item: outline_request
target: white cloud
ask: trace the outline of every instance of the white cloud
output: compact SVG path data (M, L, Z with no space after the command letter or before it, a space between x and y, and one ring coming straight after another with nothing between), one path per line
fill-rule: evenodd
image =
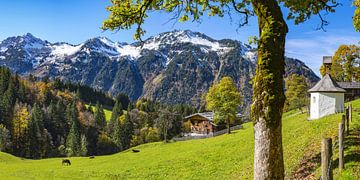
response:
M286 56L291 57L297 58L305 62L315 73L319 75L319 70L322 63L322 57L324 56L333 55L337 49L341 44L357 44L360 40L359 36L353 35L348 35L345 33L323 33L319 35L316 33L309 35L309 37L301 38L291 38L287 39L286 44Z

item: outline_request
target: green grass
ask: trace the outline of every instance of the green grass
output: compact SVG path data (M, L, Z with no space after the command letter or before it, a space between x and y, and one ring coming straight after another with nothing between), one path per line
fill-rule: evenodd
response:
M253 158L254 140L252 123L245 123L243 129L235 131L229 135L228 134L208 139L195 140L180 142L176 142L165 144L161 142L141 145L135 148L142 151L139 153L132 153L130 150L113 155L107 156L99 156L94 159L84 158L86 157L70 158L72 166L61 166L61 158L56 158L40 160L22 160L4 153L0 153L0 179L114 179L253 179ZM320 152L321 139L325 136L329 136L334 137L337 132L337 126L341 119L341 114L333 115L314 121L307 121L307 114L297 114L297 112L290 112L283 115L283 133L284 155L286 174L289 177L298 167L305 154L315 154ZM360 109L360 101L357 101L355 105Z
M109 109L104 108L104 110L106 121L110 121L111 116L112 112L112 111L113 110ZM97 106L91 106L95 112L96 107ZM86 104L87 105L85 105L87 109L90 105Z
M337 179L351 179L356 180L360 179L360 101L357 101L353 102L354 109L353 114L353 121L349 123L350 126L350 130L349 135L345 137L344 144L344 151L345 169L341 172L339 172L339 168L335 167L334 172L334 177ZM339 165L337 164L338 158L338 151L335 151L334 157L333 160L334 160L336 165Z

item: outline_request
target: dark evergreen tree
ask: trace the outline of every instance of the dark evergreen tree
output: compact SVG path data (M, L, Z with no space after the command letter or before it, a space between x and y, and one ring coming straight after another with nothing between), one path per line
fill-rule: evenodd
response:
M2 121L5 126L9 129L11 128L11 122L12 110L14 106L15 102L15 93L13 81L12 82L11 77L9 83L7 90L5 92L1 102L1 107L0 112L1 110Z
M49 106L50 102L54 99L50 89L48 88L46 88L44 92L44 103L43 101L44 104L42 105Z
M113 132L111 136L112 138L112 140L117 147L117 150L120 151L124 150L122 142L123 141L122 134L123 136L121 124L119 120L118 119L114 121Z
M7 89L9 83L10 75L10 70L6 68L1 68L0 71L0 94L6 93L5 92Z
M121 103L122 107L129 107L127 106L131 103L130 102L129 96L123 93L121 93L117 95L116 100L117 101L119 101Z
M29 103L26 96L27 94L27 90L24 84L22 83L19 84L19 89L17 93L19 101L26 103Z
M105 126L106 128L106 125L107 121L106 123L105 113L103 107L98 103L97 102L96 108L94 114L95 123L95 127L100 130L104 130Z
M80 154L81 148L81 137L80 124L78 118L78 113L76 107L76 102L71 102L67 107L66 111L66 115L67 121L71 123L71 126L69 134L68 134L66 143L67 145L67 151L69 156L77 156Z
M66 117L65 112L66 107L62 101L60 100L59 100L56 105L56 113L53 114L55 123L56 123L57 130L59 134L58 138L57 136L56 138L58 142L56 145L57 146L64 145L68 133L70 128L70 124Z
M97 155L97 143L99 135L99 132L96 127L90 126L87 130L86 136L87 140L87 151L89 155Z
M134 129L133 124L129 115L130 109L128 109L128 111L125 115L125 120L123 124L122 132L121 133L122 143L123 150L130 148L130 144L131 142Z
M110 120L108 124L108 128L107 129L109 135L113 134L115 126L117 122L115 121L118 121L119 115L120 117L123 113L122 106L120 102L116 100L115 105L113 108L112 113Z
M28 140L28 145L29 145L28 149L28 153L27 153L31 159L32 158L36 159L41 158L42 144L42 132L40 128L40 124L42 121L43 116L40 107L36 104L35 103L33 108L30 121L28 125L28 134L27 132Z

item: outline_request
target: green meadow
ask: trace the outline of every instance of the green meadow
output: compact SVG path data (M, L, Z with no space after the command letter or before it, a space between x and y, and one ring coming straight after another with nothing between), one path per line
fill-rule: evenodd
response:
M110 121L111 116L112 112L112 110L110 109L104 108L104 110L106 121ZM96 107L97 106L91 106L94 111L95 111ZM90 105L86 104L87 105L85 105L87 109Z
M252 123L245 123L243 129L232 132L234 133L207 139L185 141L181 142L172 142L167 144L160 142L141 145L133 148L141 150L138 154L128 150L117 154L106 156L96 156L93 160L86 157L70 157L72 166L62 166L61 162L63 158L55 158L39 160L30 160L18 158L5 153L0 153L0 179L252 179L253 175L253 160L254 140ZM290 178L293 173L299 169L299 164L304 161L306 156L315 156L320 153L321 139L326 136L335 138L338 131L338 124L341 120L341 114L332 115L315 121L307 121L307 113L301 114L297 111L292 111L284 114L283 119L283 137L285 168L287 177ZM351 125L354 138L346 141L348 143L345 154L351 155L345 165L348 169L340 174L335 167L334 174L337 179L360 179L360 166L358 157L359 147L359 142L358 127L360 130L360 120L358 112L354 112L354 118ZM314 172L316 177L319 177L319 172L320 162L315 162ZM354 110L360 110L360 100L353 102ZM336 161L336 153L333 160Z

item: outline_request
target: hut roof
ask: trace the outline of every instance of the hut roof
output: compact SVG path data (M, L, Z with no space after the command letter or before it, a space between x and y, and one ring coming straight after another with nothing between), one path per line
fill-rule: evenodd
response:
M185 117L184 119L188 119L192 117L197 116L197 115L203 117L208 120L212 122L214 121L214 113L212 112L205 112L201 113L196 113ZM237 117L242 117L242 115L243 114L239 113L238 112Z
M345 93L346 91L339 86L336 81L333 80L329 74L326 74L315 86L308 91L309 92L330 92L341 93Z

